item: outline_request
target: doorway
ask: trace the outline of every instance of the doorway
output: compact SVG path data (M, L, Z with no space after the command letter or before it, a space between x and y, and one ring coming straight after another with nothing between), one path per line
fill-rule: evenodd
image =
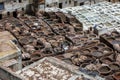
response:
M84 5L84 2L82 2L81 1L80 6Z
M7 12L7 16L10 16L10 12Z
M13 17L17 18L17 11L13 11Z
M59 3L59 8L62 8L62 3Z
M2 19L2 14L0 14L0 19Z
M74 2L74 6L77 6L77 3L79 2L75 1Z
M22 0L18 0L20 4L21 2L22 4Z

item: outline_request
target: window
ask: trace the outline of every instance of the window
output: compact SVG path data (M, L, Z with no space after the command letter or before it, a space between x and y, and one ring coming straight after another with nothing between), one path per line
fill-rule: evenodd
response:
M0 14L0 19L2 19L2 14Z
M13 0L13 2L16 2L16 0Z
M25 11L23 7L21 10L24 11Z
M67 4L67 0L65 2L65 4Z
M84 2L82 2L81 1L80 6L84 5Z
M76 1L74 1L74 6L77 6L78 2Z
M0 3L0 10L3 10L4 8L4 3Z
M69 4L71 4L71 0L69 0Z
M10 12L7 12L7 15L10 16Z
M46 7L49 7L49 4L47 4Z
M22 3L22 0L19 0L19 3Z
M62 5L64 4L60 3L59 4L59 8L62 8Z
M14 12L13 10L13 17L17 18L17 8Z

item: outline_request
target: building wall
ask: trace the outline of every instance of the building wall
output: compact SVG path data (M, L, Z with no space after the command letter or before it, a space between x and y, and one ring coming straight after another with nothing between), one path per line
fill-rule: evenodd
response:
M74 0L59 0L59 3L60 3L64 4L62 5L64 9L66 7L70 7L74 6ZM59 4L57 5L59 6Z
M50 4L54 2L59 2L59 0L46 0L44 1L48 4Z
M79 6L80 6L80 3L85 2L90 0L46 0L45 2L46 8L48 3L49 4L51 5L49 6L54 6L59 7L61 2L62 5L62 8L68 7ZM58 4L55 5L52 3L56 2ZM76 1L76 6L75 4Z
M20 0L5 0L1 3L4 3L4 9L2 10L0 10L0 14L2 14L2 18L6 17L8 12L10 12L10 15L12 15L12 12L16 10L18 11L22 11L22 8L24 8L25 12L27 8L26 8L28 4L29 6L29 0L21 0L21 3L20 1L19 3Z
M82 2L89 2L90 0L74 0L74 1L77 1L77 6L80 6L80 3L82 3ZM92 1L92 0L91 0Z
M74 0L46 0L45 2L46 8L49 3L49 6L54 6L59 7L59 3L62 3L62 7L65 8L66 7L70 7L74 6ZM53 3L57 2L56 3L56 4Z
M22 8L26 9L26 7L29 3L29 0L22 0L21 4L18 0L15 1L17 2L4 2L4 11L2 12L9 12L7 11L11 12L15 11L17 8L17 10L21 10Z

